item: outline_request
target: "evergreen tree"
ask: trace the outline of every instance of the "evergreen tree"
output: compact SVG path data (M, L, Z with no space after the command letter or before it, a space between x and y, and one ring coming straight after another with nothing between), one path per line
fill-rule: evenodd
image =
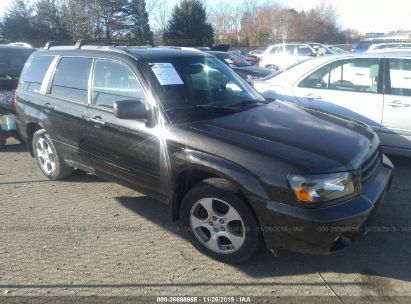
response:
M19 41L32 43L36 40L33 36L34 32L33 21L33 8L27 4L25 0L14 0L11 5L11 6L6 12L4 16L0 25L0 32L4 39L11 41Z
M123 38L127 32L127 27L125 17L125 13L128 2L127 0L95 0L96 6L95 8L96 12L96 27L97 29L101 28L103 33L102 38L108 39L112 39ZM98 33L96 36L98 37Z
M55 0L38 0L35 4L35 9L36 13L34 19L34 25L38 42L43 42L51 40L61 41L69 39L69 36L66 29L63 25L61 21L61 13L60 9L57 5Z
M131 36L131 40L138 45L150 44L151 46L153 43L153 33L150 28L148 14L146 10L146 5L145 0L130 0L126 8L126 13L129 19L130 25L130 31L129 35Z
M212 45L214 37L213 28L207 21L206 10L202 3L198 0L181 0L180 4L174 7L171 19L166 27L163 38L167 45L184 46L207 46Z

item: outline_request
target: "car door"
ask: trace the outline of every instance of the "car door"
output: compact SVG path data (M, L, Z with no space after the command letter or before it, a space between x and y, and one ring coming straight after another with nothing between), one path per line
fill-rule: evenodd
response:
M351 58L338 60L321 67L296 82L293 87L293 93L301 104L314 108L323 110L359 120L365 122L378 132L381 126L383 106L382 81L381 74L382 70L379 58Z
M391 58L386 60L386 82L384 98L384 112L380 137L381 137L384 146L406 149L411 149L411 59L406 58L404 59Z
M47 83L46 93L42 99L42 106L47 116L46 124L47 130L50 134L58 151L63 154L64 158L70 165L75 166L78 164L89 165L89 160L85 154L82 145L84 141L87 124L83 121L83 117L87 108L88 94L88 83L90 74L92 59L88 58L72 57L57 58L58 62L54 73L52 65L47 73L53 73L51 82Z
M163 191L160 174L160 140L156 133L157 129L148 125L147 120L128 120L116 118L113 113L113 105L115 101L130 100L141 100L146 103L146 96L137 77L131 68L122 62L103 59L95 59L91 84L90 104L84 118L88 123L88 130L84 144L94 160L94 167L97 173L104 174L126 182L127 184L135 186L141 191L155 196Z

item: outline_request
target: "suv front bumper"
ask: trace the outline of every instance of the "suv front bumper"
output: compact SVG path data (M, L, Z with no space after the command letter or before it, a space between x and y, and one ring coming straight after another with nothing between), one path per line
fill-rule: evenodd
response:
M370 224L375 213L391 183L393 172L393 165L384 154L382 163L372 178L363 185L362 195L334 205L322 208L308 209L290 206L271 201L266 201L258 199L252 199L260 221L262 232L268 249L282 249L312 254L327 254L345 247L351 242L361 237L367 230L366 226Z

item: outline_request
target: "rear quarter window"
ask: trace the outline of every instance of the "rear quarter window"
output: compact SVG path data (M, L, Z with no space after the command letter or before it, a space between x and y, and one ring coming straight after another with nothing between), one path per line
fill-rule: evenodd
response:
M24 90L33 91L39 91L46 73L50 65L54 58L54 56L31 56L25 66L21 76L20 83Z

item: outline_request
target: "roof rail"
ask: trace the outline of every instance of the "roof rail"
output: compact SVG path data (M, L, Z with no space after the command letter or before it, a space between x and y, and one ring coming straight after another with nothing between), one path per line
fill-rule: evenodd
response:
M138 46L151 47L151 46L147 41L147 45L135 45L135 43L131 40L123 40L117 39L113 40L109 39L81 39L77 41L75 45L75 49L80 49L84 46L86 45L103 46L114 46L112 47L121 46L126 46L124 47L133 46Z
M69 44L71 44L69 45L73 44L73 41L69 41L65 40L67 41L48 41L43 48L43 49L48 50L52 47L57 46L61 46Z

